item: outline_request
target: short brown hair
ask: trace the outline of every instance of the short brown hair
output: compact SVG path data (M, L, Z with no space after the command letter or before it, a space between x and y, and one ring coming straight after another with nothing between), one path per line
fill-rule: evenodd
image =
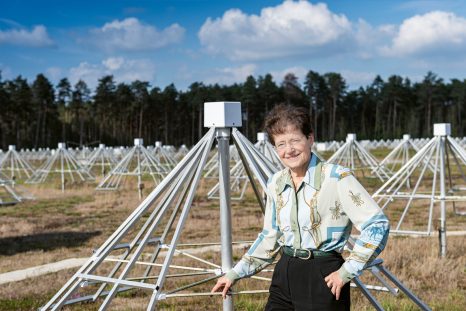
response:
M264 128L268 136L271 143L275 145L274 135L283 134L287 126L290 125L301 131L307 138L313 133L313 129L310 121L310 117L308 111L303 107L298 107L286 104L279 104L274 107L266 116L264 124Z

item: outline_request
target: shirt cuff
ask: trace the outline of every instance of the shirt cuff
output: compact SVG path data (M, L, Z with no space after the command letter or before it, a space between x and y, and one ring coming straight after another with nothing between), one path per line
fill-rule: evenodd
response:
M338 273L340 277L343 281L345 284L351 280L354 276L349 272L348 272L344 266L343 264L338 271Z
M240 279L240 277L232 268L231 270L227 272L224 276L226 278L232 282L233 284L236 280Z

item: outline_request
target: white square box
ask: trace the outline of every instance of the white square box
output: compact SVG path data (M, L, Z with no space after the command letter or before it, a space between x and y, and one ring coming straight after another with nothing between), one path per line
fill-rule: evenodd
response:
M316 147L317 151L318 151L322 152L327 151L327 144L325 143L317 143Z
M258 132L257 135L257 140L260 141L266 141L267 139L267 133L263 132Z
M155 143L155 147L162 147L162 142L160 141L156 141Z
M143 146L143 139L141 138L135 138L134 141L134 146Z
M8 147L9 151L17 150L16 149L16 145L9 145L9 149Z
M436 123L438 124L434 124L434 136L447 136L451 135L451 127L450 123Z
M406 141L410 140L411 139L411 135L409 134L404 134L403 136L403 140Z
M204 127L241 127L242 125L241 102L204 102Z
M350 134L347 134L346 142L355 141L356 139L356 134L352 133L348 133Z
M66 143L62 142L60 143L58 143L58 149L65 149L66 147Z

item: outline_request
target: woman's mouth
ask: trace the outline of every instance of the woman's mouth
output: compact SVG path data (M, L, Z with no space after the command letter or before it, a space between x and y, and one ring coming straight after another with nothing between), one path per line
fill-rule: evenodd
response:
M299 155L300 154L297 154L293 155L289 155L287 158L287 159L292 160L296 159Z

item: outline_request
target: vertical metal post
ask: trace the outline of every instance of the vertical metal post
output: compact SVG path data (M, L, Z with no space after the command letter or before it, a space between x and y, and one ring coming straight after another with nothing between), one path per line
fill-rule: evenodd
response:
M408 164L409 158L409 149L408 140L405 140L403 144L403 160L401 166L402 168L407 162ZM407 178L406 183L408 189L410 189L410 180L411 179Z
M103 178L105 175L105 158L104 160L105 155L105 151L103 148L100 150L101 156L101 172Z
M138 145L137 149L136 154L137 152L137 170L138 186L137 184L138 189L139 199L142 200L142 179L141 181L142 170L140 158L141 149Z
M350 161L351 165L350 167L352 171L354 171L355 165L354 165L353 148L353 142L352 140L349 144L350 156Z
M446 156L445 149L445 142L446 136L442 136L440 139L440 169L440 226L439 231L440 253L441 258L446 256L446 218L445 195L445 154Z
M12 182L13 180L13 185L15 180L14 171L14 165L13 156L11 152L10 153L10 161L11 177Z
M222 271L226 272L231 269L233 265L232 254L231 220L230 191L230 179L229 156L229 150L230 128L216 128L216 138L218 142L219 175L220 214L221 244L221 249ZM232 296L230 295L223 300L223 311L233 311L233 303Z
M65 183L64 176L64 155L61 149L59 147L57 151L58 152L59 152L60 159L61 163L61 180L62 192L64 192Z

